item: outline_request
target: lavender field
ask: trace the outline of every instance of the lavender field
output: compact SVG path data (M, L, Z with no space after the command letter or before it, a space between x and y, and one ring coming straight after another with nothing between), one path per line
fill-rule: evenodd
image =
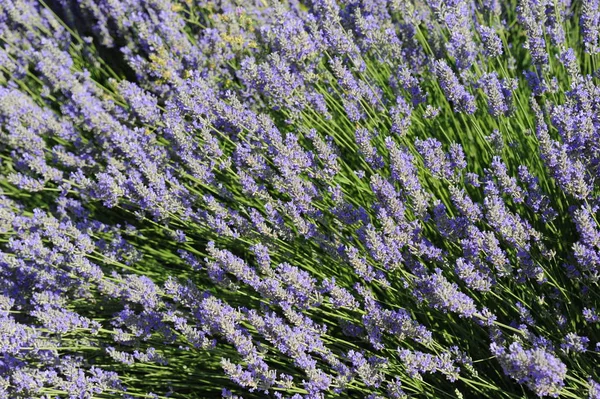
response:
M600 0L0 0L0 399L176 398L375 399L516 399L539 398L600 399Z

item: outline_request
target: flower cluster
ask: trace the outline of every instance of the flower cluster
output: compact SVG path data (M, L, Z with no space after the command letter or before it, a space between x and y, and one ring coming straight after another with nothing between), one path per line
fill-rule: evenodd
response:
M596 59L600 50L600 7L597 0L520 0L516 4L491 0L347 0L267 1L93 0L59 1L14 0L0 3L0 398L232 398L323 399L331 396L377 398L442 397L518 399L528 395L573 398L599 398L600 302L600 81Z

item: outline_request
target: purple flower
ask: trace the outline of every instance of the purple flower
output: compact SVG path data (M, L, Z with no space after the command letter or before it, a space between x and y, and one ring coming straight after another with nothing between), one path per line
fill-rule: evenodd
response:
M415 213L420 216L424 215L428 207L430 194L424 190L419 179L413 156L407 149L399 147L391 137L386 137L386 146L390 153L390 166L392 179L400 183L403 189L407 192L408 196L411 200Z
M511 100L512 94L510 90L506 90L499 79L496 72L487 73L482 76L479 81L479 85L484 92L487 98L489 112L492 116L497 117L501 115L505 116L508 115L512 107Z
M600 321L600 314L598 314L595 308L591 308L591 309L587 307L583 309L582 313L585 320L589 323L596 323Z
M483 25L479 25L478 29L484 49L485 54L490 57L500 57L503 53L503 46L502 42L494 29L494 28Z
M387 360L375 357L366 358L363 353L351 350L345 355L352 364L352 372L357 374L365 385L369 387L379 387L384 380L384 374L382 369Z
M360 154L364 157L366 162L375 170L380 169L384 167L384 162L383 157L379 155L377 150L375 146L373 146L372 141L377 135L377 133L371 134L367 129L363 128L358 128L355 133L355 138Z
M392 132L401 136L405 136L406 135L411 123L410 119L412 111L412 107L402 96L398 96L396 100L396 104L390 110L390 114L392 121L392 125L391 130Z
M346 289L337 285L336 286L336 281L333 277L330 279L324 279L322 283L323 291L329 294L330 298L329 299L332 304L334 308L345 307L352 309L357 309L359 305L351 293Z
M589 338L583 336L579 336L576 334L571 332L567 333L563 341L561 344L561 348L568 353L568 352L581 353L585 352L587 348L589 342Z
M546 51L546 43L544 37L544 24L546 16L545 3L534 0L521 0L517 8L517 15L519 20L526 30L526 47L529 51L534 61L537 65L543 65L548 63L548 55Z
M432 341L432 334L424 326L413 320L406 310L402 309L396 310L385 309L376 301L371 292L358 284L357 289L361 295L364 301L364 307L366 314L362 316L363 323L368 340L376 350L380 350L384 348L382 341L383 334L388 333L396 336L400 339L411 338L417 342L426 344Z
M451 145L449 153L445 153L442 147L442 143L436 139L432 138L428 138L424 140L416 139L415 146L424 160L425 167L436 177L450 180L454 180L461 170L466 167L466 163L464 153L461 146L455 143Z
M392 381L388 381L386 391L388 395L391 399L402 399L408 397L402 389L402 385L401 381L399 377L394 377L396 378Z
M463 112L469 114L473 114L476 110L475 98L460 82L456 75L444 60L437 60L433 62L433 70L444 93L448 101L452 103L455 112Z
M507 349L494 343L490 344L490 349L493 355L497 357L506 375L527 386L538 396L545 396L558 397L564 385L564 380L567 373L567 367L555 356L543 348L524 349L519 342L513 342Z
M590 378L588 381L589 387L588 395L588 399L600 399L600 384Z
M489 274L489 270L477 270L473 264L461 258L456 260L456 265L455 270L460 279L464 281L467 286L472 289L483 292L489 291L493 283L493 281Z
M413 377L427 373L432 373L439 372L444 375L449 381L453 382L457 380L460 372L460 368L456 366L449 352L444 352L439 355L433 355L419 351L413 351L406 349L398 349L398 353L401 360L406 368L408 374Z
M477 311L476 305L472 298L460 291L458 286L454 283L449 282L442 274L442 269L436 269L434 274L421 277L417 282L416 298L421 301L426 301L435 309L440 309L444 311L449 311L457 313L461 317L471 318Z
M580 19L581 31L586 53L594 54L600 51L600 47L598 42L600 31L599 32L600 20L600 4L598 0L582 0L582 11Z
M151 94L145 91L135 84L125 81L119 82L119 92L128 103L134 112L140 119L142 123L152 125L157 123L160 116L160 112L157 106L157 98Z

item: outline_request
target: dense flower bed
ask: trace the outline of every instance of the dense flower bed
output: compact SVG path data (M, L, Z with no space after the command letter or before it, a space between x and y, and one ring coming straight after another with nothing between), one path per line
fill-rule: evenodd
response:
M391 398L600 398L600 5L598 0L290 0L0 0L0 398Z

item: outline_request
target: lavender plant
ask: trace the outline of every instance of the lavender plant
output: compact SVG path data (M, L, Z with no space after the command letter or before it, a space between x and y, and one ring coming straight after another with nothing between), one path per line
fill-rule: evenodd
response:
M594 0L406 0L211 1L197 0L0 0L0 398L307 398L600 398L600 142L599 3Z

